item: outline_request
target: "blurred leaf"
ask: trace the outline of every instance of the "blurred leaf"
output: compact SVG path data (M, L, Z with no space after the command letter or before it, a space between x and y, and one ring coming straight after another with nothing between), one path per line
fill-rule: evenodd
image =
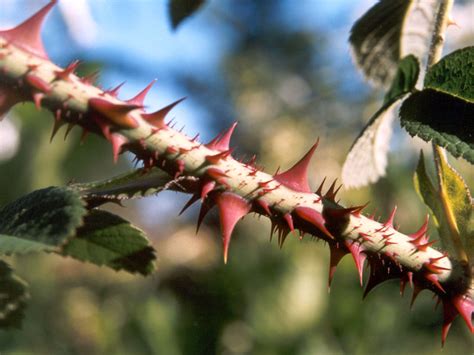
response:
M147 275L154 271L155 267L154 261L156 260L155 251L150 245L143 231L134 226L122 218L109 212L98 210L91 210L84 220L84 225L78 229L76 236L70 240L61 250L61 254L70 256L78 260L90 262L99 266L105 265L115 270L123 270L133 273L139 273L143 275Z
M388 87L392 82L399 60L407 55L412 54L421 59L422 64L424 64L431 40L431 35L437 13L438 5L437 1L395 0L381 0L366 12L354 25L351 30L350 41L356 62L368 80L377 86Z
M169 15L171 19L172 23L173 29L176 29L181 23L181 22L194 13L202 6L205 0L169 0Z
M20 328L26 306L26 302L29 297L27 289L27 284L13 273L13 271L8 264L1 260L0 261L0 328L7 328L11 327Z
M80 192L89 203L90 205L94 206L110 201L118 201L135 198L144 197L157 193L173 186L179 189L179 182L189 178L183 177L173 179L165 172L157 168L153 168L148 171L143 169L139 169L108 179L102 181L87 183L81 183L71 184L69 187Z
M454 96L439 92L432 89L427 89L413 94L403 102L400 111L401 125L413 136L417 136L428 142L432 140L435 144L447 149L454 157L462 157L474 165L474 131L468 127L473 127L474 121L474 104L458 99Z
M401 101L405 98L406 94L412 91L416 84L419 73L419 64L417 59L413 55L409 55L400 62L396 75L390 88L385 97L383 106L373 115L353 144L346 158L342 171L342 175L343 183L348 187L360 187L377 181L380 177L385 175L387 163L387 155L389 148L392 131L392 122L396 116L395 111Z
M65 242L67 238L73 235L75 231L82 223L82 218L86 212L80 195L69 188L50 187L43 189L37 190L16 200L0 209L0 254L21 253L44 250L53 250Z
M472 240L474 231L471 226L472 207L471 196L469 190L461 176L448 163L442 155L440 161L440 190L435 187L428 175L424 161L423 153L421 151L419 161L414 178L415 188L426 205L432 210L439 233L442 244L444 250L448 251L451 256L455 256L455 240L460 238L464 250L468 252L471 260L474 253L472 249Z

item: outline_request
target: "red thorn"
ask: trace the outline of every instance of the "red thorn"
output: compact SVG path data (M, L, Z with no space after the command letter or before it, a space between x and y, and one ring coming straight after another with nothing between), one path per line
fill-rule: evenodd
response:
M444 289L439 282L438 276L434 274L429 273L424 275L427 280L428 280L437 288L443 293L445 293L445 291Z
M209 192L213 190L215 188L216 184L216 182L212 180L211 181L207 181L203 186L201 190L201 194L200 195L201 201L204 201L206 198Z
M208 155L205 157L206 161L207 161L212 164L216 164L221 160L225 159L230 156L233 150L234 149L228 149L230 150L223 151L214 155Z
M227 130L218 134L215 138L205 145L209 149L221 151L225 151L229 150L229 148L230 140L236 126L237 126L237 122L234 122Z
M351 214L358 216L362 210L362 209L366 207L366 205L362 206L358 206L346 208L336 207L329 207L325 206L325 213L329 214L332 217L337 219L338 218L343 218L348 215Z
M467 296L459 295L452 298L451 301L456 309L464 320L468 327L471 333L474 333L474 328L472 322L472 315L474 312L474 300L473 300Z
M264 200L260 198L256 200L255 199L255 203L269 216L273 215L272 214L271 211L269 207L269 204Z
M119 84L115 87L111 89L105 91L105 93L110 95L114 97L117 97L119 93L120 90L125 83L125 81ZM142 106L140 105L133 105L136 106Z
M208 212L211 210L214 205L215 204L208 199L207 199L202 202L201 207L198 218L196 232L197 234L203 221Z
M324 198L329 199L327 200L335 201L336 196L339 191L342 187L342 185L341 185L336 189L335 187L337 182L337 178L336 178L331 185L327 192L325 193Z
M116 124L128 128L134 128L138 127L138 123L136 122L134 118L129 115L130 111L137 109L140 106L117 103L113 103L105 99L97 98L89 99L89 104L91 108L98 112L105 117Z
M48 93L52 90L51 85L39 77L33 74L29 73L30 74L27 74L25 78L27 83L29 84L35 89L43 93Z
M151 83L146 86L142 91L140 91L137 95L130 99L125 101L126 103L134 105L143 106L146 96L156 81L156 79L154 79Z
M224 177L228 177L228 175L224 173L221 169L213 167L211 167L206 170L207 175L211 177L212 178L216 179L216 180Z
M200 199L199 195L195 194L196 195L192 195L192 196L188 201L183 207L179 213L179 215L180 215L186 211L190 206Z
M225 192L219 194L216 199L216 201L219 211L220 221L222 234L223 246L224 263L227 263L228 249L232 232L237 222L249 212L251 208L251 205L248 201L237 195L232 193Z
M322 191L324 184L326 180L326 177L324 177L321 183L315 193L320 196L322 196Z
M428 229L429 215L426 215L425 220L421 227L420 226L419 230L412 234L410 234L410 238L411 237L414 239L418 239L422 237L423 236L425 236Z
M330 252L330 263L328 281L328 288L329 290L337 267L337 266L342 258L349 253L347 250L337 244L331 244L333 243L329 244Z
M297 216L311 224L328 237L334 240L334 236L327 230L325 226L325 222L324 218L320 213L313 209L308 207L295 207L294 212Z
M75 71L80 64L80 60L76 60L72 62L63 70L58 70L54 71L55 74L57 79L65 80L66 81L70 81L70 77Z
M411 310L413 306L416 299L419 294L423 289L424 288L420 287L416 282L414 283L413 284L413 292L412 297L410 303L410 308Z
M98 70L91 73L92 74L87 75L80 80L85 84L93 84L97 81L100 74L100 73Z
M35 92L33 95L33 100L35 104L35 107L39 110L41 110L41 102L44 97L44 94L40 92Z
M164 121L167 115L174 107L185 99L185 97L182 98L157 111L153 113L148 113L142 114L143 119L149 123L150 124L156 127L162 128L166 127L166 125Z
M308 170L311 159L319 143L319 138L308 152L303 156L303 158L287 171L275 175L274 178L282 184L287 187L295 190L299 192L310 193L311 191L308 182Z
M114 133L110 135L110 140L112 145L113 155L113 160L116 164L118 160L118 156L120 153L122 146L128 142L128 140L123 136L119 134L115 133Z
M344 243L351 253L355 263L359 276L361 287L363 284L363 271L364 263L367 257L360 243L355 242L351 242L346 240Z
M393 227L394 218L397 210L397 206L395 206L391 212L389 217L385 223L383 225L386 227Z
M283 216L283 217L287 224L290 230L291 231L292 231L293 233L294 229L293 219L290 213L285 213Z
M51 0L50 3L45 6L29 18L19 25L9 30L0 31L0 36L16 46L40 58L48 59L41 38L41 29L46 16L57 1L55 0Z

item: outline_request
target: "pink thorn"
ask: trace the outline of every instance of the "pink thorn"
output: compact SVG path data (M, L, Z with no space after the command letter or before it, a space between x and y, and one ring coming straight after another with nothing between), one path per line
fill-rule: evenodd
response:
M138 124L134 118L129 115L130 111L139 108L139 106L119 103L113 103L108 100L99 98L90 98L89 103L90 107L104 116L111 121L118 125L128 128L134 128L138 127Z
M209 192L213 190L215 188L216 184L216 182L212 180L205 183L204 184L202 188L200 196L202 202L203 201L206 199L206 198Z
M429 217L429 215L426 215L425 220L421 227L420 227L418 231L409 235L414 239L418 239L425 235L428 229Z
M445 342L450 328L452 323L458 314L456 307L455 307L450 299L443 299L443 316L442 337L442 346L444 347Z
M218 179L225 177L228 177L228 175L224 173L221 169L212 167L211 167L206 170L207 175L211 177L211 178Z
M344 243L351 253L355 263L359 276L361 287L363 284L363 271L364 263L367 257L362 248L361 244L356 242L350 242L346 240Z
M283 217L287 224L290 230L291 231L292 231L293 233L294 229L293 219L290 213L285 213L283 216Z
M45 51L41 38L41 29L46 16L54 5L56 4L57 0L51 0L49 4L48 4L22 23L14 28L0 32L0 36L4 37L8 41L28 52L36 56L45 59L49 59Z
M122 88L125 83L125 81L119 84L115 87L111 89L105 91L105 93L106 93L114 97L117 97L121 88ZM140 106L142 105L138 105L136 106Z
M316 142L300 161L299 161L292 167L288 170L282 173L276 174L274 177L275 179L285 186L300 192L310 193L311 191L308 182L308 170L311 159L319 143L319 138Z
M146 96L156 81L156 79L155 79L149 84L140 92L134 97L130 99L125 101L126 102L129 104L135 104L133 105L143 106Z
M72 62L63 70L58 70L54 72L56 76L57 79L68 81L70 80L70 77L75 71L80 64L80 60L76 60Z
M210 163L213 164L217 164L220 160L228 158L231 154L233 150L234 149L228 149L230 150L223 151L214 155L208 155L204 158Z
M150 124L156 127L163 128L167 126L168 125L164 122L165 118L170 111L177 105L184 100L185 100L185 97L182 98L170 104L165 107L158 110L153 113L148 113L142 114L143 119L149 123Z
M325 226L325 222L324 218L320 213L313 209L308 207L297 207L293 210L295 214L302 219L310 223L329 238L334 239L334 236L329 232Z
M44 94L39 92L35 92L33 95L33 100L35 104L35 107L39 110L41 110L41 101L43 100L44 96Z
M100 74L98 70L97 71L90 73L92 74L87 75L80 80L85 84L94 84L97 80Z
M52 90L51 85L39 77L35 75L30 73L31 74L27 74L25 78L27 83L29 84L34 88L38 90L43 93L48 93Z
M219 211L223 244L224 263L227 263L228 251L230 241L232 232L237 222L249 212L251 208L251 204L240 196L232 193L225 192L217 195L216 201Z
M260 206L262 210L264 210L267 215L270 216L272 215L271 211L269 207L269 204L264 200L260 198L256 200L255 199L255 203L259 206Z
M118 160L118 156L120 153L122 146L128 142L126 138L119 134L115 133L114 133L110 135L110 139L112 146L113 156L113 160L116 164Z
M227 130L218 134L215 138L205 145L209 149L221 151L225 151L229 150L229 146L231 138L232 135L238 123L234 122Z
M181 159L177 159L176 161L177 169L174 177L175 179L183 173L185 168L185 162Z
M413 292L412 297L410 303L410 308L411 310L413 306L416 299L419 294L423 289L415 282L414 284L413 282Z
M474 328L472 322L472 315L474 312L474 301L466 296L462 295L454 296L451 301L456 309L459 313L466 323L471 333L474 333Z
M343 257L348 254L348 251L340 247L339 247L335 244L329 244L330 250L330 264L328 282L328 288L329 290L338 264Z
M391 212L391 213L388 219L384 224L385 227L393 227L394 218L397 210L397 206L395 206Z

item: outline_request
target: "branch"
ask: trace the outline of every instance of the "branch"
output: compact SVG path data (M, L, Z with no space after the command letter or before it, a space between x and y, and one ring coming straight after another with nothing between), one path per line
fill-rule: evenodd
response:
M331 252L329 283L340 259L347 254L352 254L362 283L364 261L368 262L371 270L365 293L387 279L400 279L402 292L408 282L414 287L413 300L422 289L429 289L437 295L444 305L443 340L456 314L461 314L472 332L471 316L474 306L470 292L471 281L455 260L430 246L434 243L427 238L427 220L414 234L402 234L393 225L396 208L383 224L361 214L363 206L345 208L335 202L338 189L335 181L324 194L322 185L312 194L307 181L308 165L318 143L313 146L305 156L290 169L272 176L260 170L251 162L239 162L232 157L229 142L236 124L205 145L165 124L165 116L176 103L152 113L145 112L142 104L149 87L130 100L122 101L116 98L116 90L104 91L92 85L87 78L79 78L73 73L77 62L64 69L50 62L38 39L43 18L55 2L53 1L31 18L14 29L0 32L0 113L5 112L17 102L34 101L39 110L44 107L55 113L53 133L63 124L82 127L84 133L93 132L111 141L114 159L125 150L132 151L144 164L145 168L158 167L174 178L178 176L194 177L182 187L193 196L185 208L201 198L202 204L198 225L213 206L217 206L220 216L225 262L234 225L246 214L253 212L269 217L282 246L289 232L296 230L303 236L307 234L326 240Z

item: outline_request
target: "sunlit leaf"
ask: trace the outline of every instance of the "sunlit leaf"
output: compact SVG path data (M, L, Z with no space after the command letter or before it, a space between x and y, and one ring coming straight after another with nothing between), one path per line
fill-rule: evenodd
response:
M82 223L82 218L86 212L80 195L71 189L56 187L43 188L22 197L0 209L0 254L23 253L42 250L47 251L54 250L66 241Z
M396 116L396 111L400 103L405 98L407 93L411 92L415 87L419 73L419 65L418 61L414 56L410 55L405 58L401 61L396 75L391 86L384 99L384 104L371 118L358 137L353 144L346 158L342 171L342 179L346 187L360 187L377 181L380 177L385 175L387 163L387 155L389 148L392 131L392 125L393 121Z
M139 273L145 275L149 274L153 271L155 267L154 263L156 259L154 250L145 235L145 233L122 218L109 212L98 210L91 210L84 220L84 225L78 229L75 237L69 240L67 244L62 248L61 254L69 256L82 261L86 261L98 265L104 265L116 270L123 270L133 273Z
M472 259L474 252L472 249L474 234L471 223L472 213L472 202L469 190L461 176L457 173L455 169L449 165L445 158L441 156L439 176L441 180L440 187L436 188L428 175L424 161L423 153L421 153L417 169L414 178L415 188L425 203L432 211L439 233L441 242L444 250L448 251L451 256L456 257L455 247L456 237L460 240L462 247L470 257Z
M204 4L205 0L169 0L169 13L171 20L173 28L176 29L181 23L184 20L193 14Z
M12 327L16 328L20 328L26 306L26 303L29 298L29 296L26 283L14 274L13 271L8 264L1 260L0 261L0 328L8 328Z

